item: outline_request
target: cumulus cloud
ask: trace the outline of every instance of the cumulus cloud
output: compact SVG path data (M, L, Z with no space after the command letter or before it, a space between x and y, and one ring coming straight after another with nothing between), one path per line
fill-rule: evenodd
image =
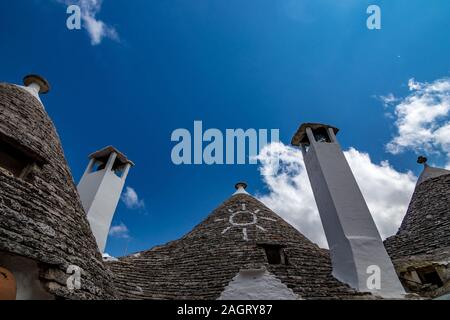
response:
M351 148L344 153L354 174L382 237L385 238L394 234L397 230L407 210L417 179L415 175L409 171L405 173L397 171L390 165L388 161L383 161L378 164L372 162L368 153L361 152L353 148Z
M263 180L269 190L268 194L257 196L261 201L295 227L312 241L323 247L328 247L317 208L307 174L302 155L300 150L285 145L281 143L273 143L266 146L259 155L260 165L259 169ZM415 184L416 178L411 172L403 173L396 171L386 160L378 164L372 162L368 154L359 151L351 147L345 154L354 174L382 237L386 238L396 232L407 209Z
M136 191L131 187L127 186L125 190L122 194L121 199L125 205L128 209L145 209L145 204L144 200L140 199Z
M124 223L120 223L119 225L112 226L109 231L109 236L111 236L117 238L127 239L130 238L129 231L127 227Z
M408 83L410 93L406 98L391 101L390 104L393 108L393 113L395 120L395 124L397 131L395 135L386 147L388 152L396 154L409 150L434 154L442 154L446 157L450 165L450 78L442 78L430 83L424 82L423 83L410 79Z
M58 0L62 2L67 5L78 5L81 10L81 17L84 27L88 33L90 37L92 45L97 45L101 43L104 38L109 38L114 40L119 41L119 36L115 28L96 18L97 14L101 11L103 0Z
M382 101L384 106L387 107L391 106L394 103L400 100L391 93L385 96L380 96L379 99L380 100Z

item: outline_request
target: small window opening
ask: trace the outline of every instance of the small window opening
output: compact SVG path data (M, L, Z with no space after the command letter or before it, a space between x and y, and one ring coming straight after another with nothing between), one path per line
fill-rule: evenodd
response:
M310 142L308 136L305 134L300 142L301 145L307 148L310 146Z
M12 144L0 139L0 167L7 170L16 177L26 179L32 170L35 164L35 161L25 153L16 147Z
M122 177L123 174L125 169L125 165L118 159L116 157L116 159L112 168L112 170L118 177Z
M423 284L428 284L435 285L438 287L442 287L443 283L436 269L432 267L428 267L426 268L418 269L417 272Z
M109 156L107 157L96 158L91 172L97 172L105 169L109 159ZM125 169L125 165L123 162L116 158L116 159L112 167L112 171L119 177L122 177L123 174Z
M268 263L272 265L287 265L288 263L287 258L284 251L283 246L279 245L267 244L264 244L260 245L265 251Z
M331 141L329 137L329 135L326 128L322 127L321 127L314 130L313 131L314 136L316 141L319 142L323 142L330 143Z
M101 157L95 158L94 164L92 168L92 172L96 172L104 170L106 167L108 160L109 157L105 156L106 157Z
M317 142L321 142L330 143L331 141L327 128L323 127L318 127L320 128L312 129L313 136ZM300 143L305 149L306 152L309 146L310 146L310 142L309 137L305 134L300 142Z
M102 170L105 169L106 165L107 164L96 159L93 165L91 172L97 172Z

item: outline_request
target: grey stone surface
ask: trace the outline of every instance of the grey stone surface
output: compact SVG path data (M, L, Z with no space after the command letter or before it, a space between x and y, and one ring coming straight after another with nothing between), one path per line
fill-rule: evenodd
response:
M49 292L59 298L84 299L114 299L116 294L111 282L111 273L104 265L82 207L57 134L52 122L38 100L26 90L13 85L1 83L0 88L0 135L28 154L42 163L24 180L11 175L7 170L0 168L0 251L14 254L35 260L39 265L41 272L40 277ZM83 287L79 290L69 291L65 282L68 276L66 270L69 265L75 265L83 269L81 281Z
M305 299L327 299L364 298L372 296L359 293L334 278L331 274L331 265L328 251L320 248L302 235L294 228L252 196L243 193L234 195L215 210L190 232L180 239L139 253L120 258L119 261L106 263L114 273L115 285L122 296L128 299L217 299L240 270L259 268L263 266L296 294ZM288 261L288 265L269 265L262 244L276 244L284 246L284 252ZM242 202L250 212L258 211L256 224L238 226L254 221L250 213L233 216L234 225L230 224L230 215L241 210ZM245 226L247 241L242 233Z
M393 259L398 259L415 255L432 253L441 248L450 247L450 174L431 178L426 180L417 185L412 197L408 210L398 231L395 235L386 239L384 243L388 252Z
M423 297L437 297L450 292L450 175L441 170L439 172L445 174L429 175L429 167L425 167L424 174L420 175L427 179L419 179L406 214L398 231L395 235L386 239L384 243L387 250L391 257L405 287L411 292L416 293ZM424 269L435 270L444 285L440 287L422 282L417 273Z

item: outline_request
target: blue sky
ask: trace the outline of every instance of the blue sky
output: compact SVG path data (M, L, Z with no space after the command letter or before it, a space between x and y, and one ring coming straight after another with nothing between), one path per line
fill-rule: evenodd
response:
M170 141L171 132L178 128L193 129L193 120L202 120L204 128L278 128L282 142L288 144L300 122L321 122L333 124L342 130L338 137L344 149L353 147L360 152L370 154L371 161L377 164L386 159L397 172L420 172L413 146L395 154L386 150L386 145L397 133L398 128L379 97L392 94L400 99L411 95L411 78L421 83L430 83L450 76L450 2L443 0L397 0L393 1L333 0L239 0L103 1L94 17L118 33L116 39L105 37L94 46L86 29L71 31L66 28L66 6L63 1L41 0L0 1L0 68L2 81L20 84L23 75L37 73L47 77L53 90L42 99L58 130L74 179L78 182L87 164L87 154L112 143L136 163L126 182L145 203L145 208L129 209L122 201L118 206L113 225L127 225L130 238L110 237L106 251L117 256L145 249L177 238L186 233L232 193L235 182L243 179L249 183L249 191L262 197L272 192L255 165L176 166L171 162L170 153L175 143ZM367 30L366 25L368 4L378 4L382 11L382 30ZM432 157L435 164L444 166L448 157L439 149Z

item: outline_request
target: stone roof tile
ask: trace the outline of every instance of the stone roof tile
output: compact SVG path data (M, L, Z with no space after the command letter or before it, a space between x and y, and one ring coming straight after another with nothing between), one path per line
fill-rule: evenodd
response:
M31 259L40 265L41 278L52 295L61 298L84 299L112 299L116 297L116 292L111 283L111 272L104 265L81 204L57 134L52 122L38 100L26 90L17 86L0 83L0 138L28 155L37 165L25 179L15 177L7 170L0 168L0 253L12 254ZM66 272L69 265L76 265L82 269L81 290L71 291L67 288L65 281L69 276Z
M115 262L109 262L108 265L114 273L114 282L117 289L123 297L130 299L217 299L240 270L264 267L303 299L330 299L359 298L369 296L357 292L334 278L331 274L331 264L328 251L318 247L280 217L253 197L245 193L238 193L229 198L191 231L180 239L158 247L121 258ZM268 264L264 246L268 244L280 245L287 259L287 264Z

